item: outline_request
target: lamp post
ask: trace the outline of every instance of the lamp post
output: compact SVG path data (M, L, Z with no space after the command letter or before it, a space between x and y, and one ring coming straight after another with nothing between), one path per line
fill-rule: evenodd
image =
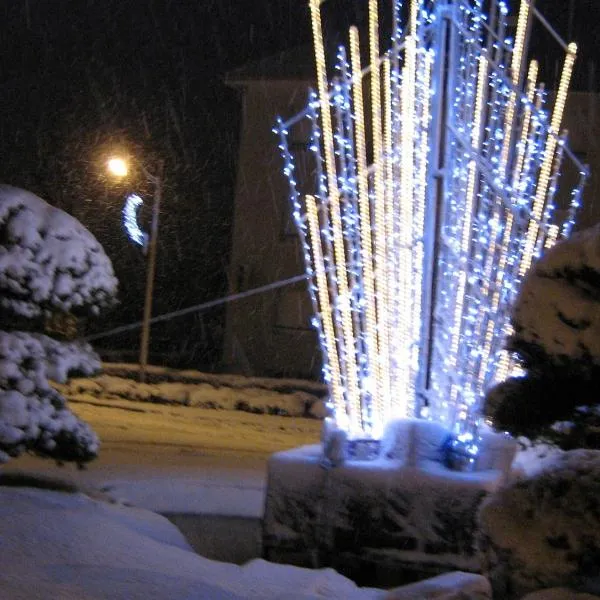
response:
M145 177L153 185L153 200L151 225L148 243L146 284L139 359L139 381L144 383L146 379L150 336L150 324L152 309L153 292L155 273L157 249L157 241L159 225L159 215L162 190L162 182L164 163L161 159L158 164L158 168L155 174L151 174L140 162L138 164ZM126 161L118 157L112 157L107 164L107 168L114 176L122 178L127 176L129 171Z

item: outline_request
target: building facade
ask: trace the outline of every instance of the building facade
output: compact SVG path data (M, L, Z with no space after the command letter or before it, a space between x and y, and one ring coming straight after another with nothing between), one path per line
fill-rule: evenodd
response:
M301 111L305 106L312 73L310 50L305 47L248 66L229 74L226 80L229 85L239 90L242 97L242 118L235 195L231 258L229 273L229 294L237 294L279 282L304 273L304 263L290 209L288 197L288 184L282 173L282 162L273 128L278 116L289 117ZM316 378L320 375L321 361L316 334L310 324L312 309L304 280L293 284L275 288L229 303L227 308L224 353L224 363L228 370L241 372L247 375L259 375ZM296 143L305 144L307 139L297 139Z

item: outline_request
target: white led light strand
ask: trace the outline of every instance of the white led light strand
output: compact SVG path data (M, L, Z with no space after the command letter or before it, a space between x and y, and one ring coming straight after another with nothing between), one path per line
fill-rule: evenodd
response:
M386 244L383 250L385 254L383 258L387 266L386 271L385 297L384 301L386 313L385 329L381 336L385 341L386 371L384 375L386 382L384 390L387 400L386 415L390 415L393 410L392 385L396 366L392 359L391 352L393 347L391 322L392 318L392 292L393 260L391 254L393 250L394 198L393 143L392 85L391 74L391 60L386 56L383 61L384 111L383 142L384 154L384 197L382 222Z
M457 275L459 279L456 298L453 330L450 354L451 367L456 367L460 336L462 329L461 324L463 316L464 299L468 273L467 264L470 254L472 235L472 225L476 199L475 194L476 186L477 166L475 160L470 160L468 170L468 178L465 197L466 201L465 205L460 247L462 267ZM471 132L471 143L473 151L478 152L481 142L481 129L483 105L487 87L488 63L486 56L482 54L479 58L478 64L477 87L475 99L474 120Z
M545 203L546 207L544 218L544 223L547 227L547 234L545 240L540 240L539 244L543 241L545 249L551 248L556 242L561 228L556 224L552 222L552 215L554 208L554 198L558 185L558 179L560 175L563 160L567 134L564 132L559 138L557 152L556 150L547 198Z
M321 109L321 118L323 125L323 142L327 180L328 203L331 213L332 227L338 295L337 299L341 316L341 325L346 367L345 372L347 392L347 409L353 426L359 431L362 427L362 417L356 360L356 351L352 321L350 292L348 286L345 252L335 162L331 115L327 83L325 53L322 32L319 0L310 0L311 17L317 70L317 84Z
M314 269L317 283L318 298L325 337L325 347L332 374L332 381L333 401L336 411L336 417L341 418L345 413L345 403L341 379L341 375L337 350L335 332L332 315L333 311L330 303L329 292L322 251L319 219L315 199L313 195L307 195L305 199L309 230L310 247L312 248Z
M381 91L378 8L377 0L369 0L369 47L370 65L372 133L373 155L373 196L375 223L375 288L376 286L378 351L376 370L376 388L379 392L376 399L376 410L382 416L381 421L386 422L389 417L390 385L389 377L388 308L388 283L386 242L384 168Z
M529 0L522 0L518 17L515 44L513 48L511 62L511 82L513 87L510 91L504 119L503 139L498 171L501 177L505 175L513 139L513 129L517 97L517 89L522 69L524 44L529 15ZM487 324L478 380L480 390L484 389L489 372L489 367L488 363L497 325L496 315L500 300L501 288L505 274L506 262L513 233L513 215L511 207L504 207L504 224L495 273L495 280L492 292L491 308ZM487 282L492 276L491 266L495 257L496 249L494 245L489 255L491 260L486 268L484 276ZM497 199L497 216L499 217L502 210Z
M412 309L410 319L412 326L410 351L411 355L411 376L414 381L418 375L419 363L421 348L420 339L423 317L422 298L423 294L422 287L425 252L424 248L425 240L426 189L428 169L430 109L431 89L431 80L434 57L433 51L425 51L423 58L422 80L420 84L420 96L421 110L419 126L420 130L418 165L416 183L414 219L414 268L412 277L413 289ZM417 409L415 395L413 392L406 400L405 414L414 415Z
M535 247L545 203L547 191L551 173L551 167L558 139L557 135L561 125L570 81L577 50L576 44L570 43L567 48L567 52L554 107L548 138L544 153L544 159L542 164L533 207L533 213L528 227L522 261L519 270L519 276L522 277L528 270L533 260Z
M513 173L512 186L513 189L517 189L523 173L523 167L525 156L525 150L528 138L531 134L530 128L532 112L532 105L534 101L535 88L538 74L538 62L535 60L531 60L527 76L527 101L525 105L523 120L521 131L521 137L516 149L517 151L517 156Z
M367 377L375 384L371 386L371 393L378 394L377 383L377 369L379 351L377 337L377 320L375 290L375 277L373 265L371 225L367 164L365 122L359 37L357 27L351 27L350 31L351 65L353 84L353 93L356 143L356 157L359 199L361 248L364 290L366 309L366 340L369 371Z
M410 36L405 39L405 64L403 70L401 96L401 113L408 116L401 124L400 162L401 170L400 188L398 261L399 265L398 280L399 285L398 312L400 316L396 332L399 342L397 361L398 367L395 393L397 397L395 408L396 417L406 416L408 405L414 393L414 381L411 377L410 360L412 326L410 320L411 313L412 249L414 158L414 145L415 123L408 115L413 115L415 107L415 80L416 48L414 37Z

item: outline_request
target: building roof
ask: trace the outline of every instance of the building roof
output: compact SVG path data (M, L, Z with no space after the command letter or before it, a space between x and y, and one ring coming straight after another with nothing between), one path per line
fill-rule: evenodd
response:
M275 81L288 81L292 80L309 82L314 80L315 74L314 60L311 46L305 45L282 51L276 54L246 64L225 74L225 83L232 86L241 85L254 81L266 80Z

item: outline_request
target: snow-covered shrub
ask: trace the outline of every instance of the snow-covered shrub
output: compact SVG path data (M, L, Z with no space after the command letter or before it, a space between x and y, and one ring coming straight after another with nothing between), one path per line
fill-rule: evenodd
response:
M33 318L49 311L71 312L97 315L102 308L110 306L114 301L117 285L110 261L94 236L75 219L63 211L51 206L30 192L6 185L0 185L0 306L18 315Z
M521 598L524 594L539 589L561 586L590 592L600 586L599 566L600 562L600 450L574 450L557 454L552 462L536 473L497 492L486 499L480 508L478 543L483 563L483 572L490 580L494 589L494 597L506 599Z
M64 383L68 377L81 376L87 377L98 373L101 369L101 360L99 356L93 349L89 343L81 341L59 341L42 334L33 334L34 338L39 341L44 350L48 379L60 383Z
M535 373L509 379L497 385L488 392L486 400L486 412L492 419L496 429L509 432L515 436L522 436L529 439L553 444L565 450L577 448L600 448L600 397L589 381L575 378L559 377L554 374Z
M0 331L0 463L27 451L64 461L86 462L98 453L99 441L94 432L67 409L65 399L49 385L47 374L44 349L39 341L29 334L21 332L9 333Z
M514 333L508 343L508 349L517 355L526 371L525 377L513 378L499 384L488 393L485 410L496 428L527 437L552 441L565 449L580 447L600 448L600 416L597 411L600 399L596 391L600 384L600 226L579 233L555 246L537 261L524 280L513 309L512 318Z
M527 369L546 371L552 369L564 370L586 377L594 376L600 369L600 225L576 234L547 251L534 265L523 282L512 313L512 321L515 332L510 342L510 348L518 352Z
M117 284L110 261L97 241L78 221L29 192L0 184L0 325L5 331L0 331L0 464L26 451L63 461L85 462L97 456L99 444L96 434L67 408L65 399L50 385L49 379L63 383L72 372L89 375L99 370L101 362L89 345L78 342L60 342L40 333L33 332L46 318L64 315L97 315L100 309L114 304ZM22 327L28 331L14 331Z

